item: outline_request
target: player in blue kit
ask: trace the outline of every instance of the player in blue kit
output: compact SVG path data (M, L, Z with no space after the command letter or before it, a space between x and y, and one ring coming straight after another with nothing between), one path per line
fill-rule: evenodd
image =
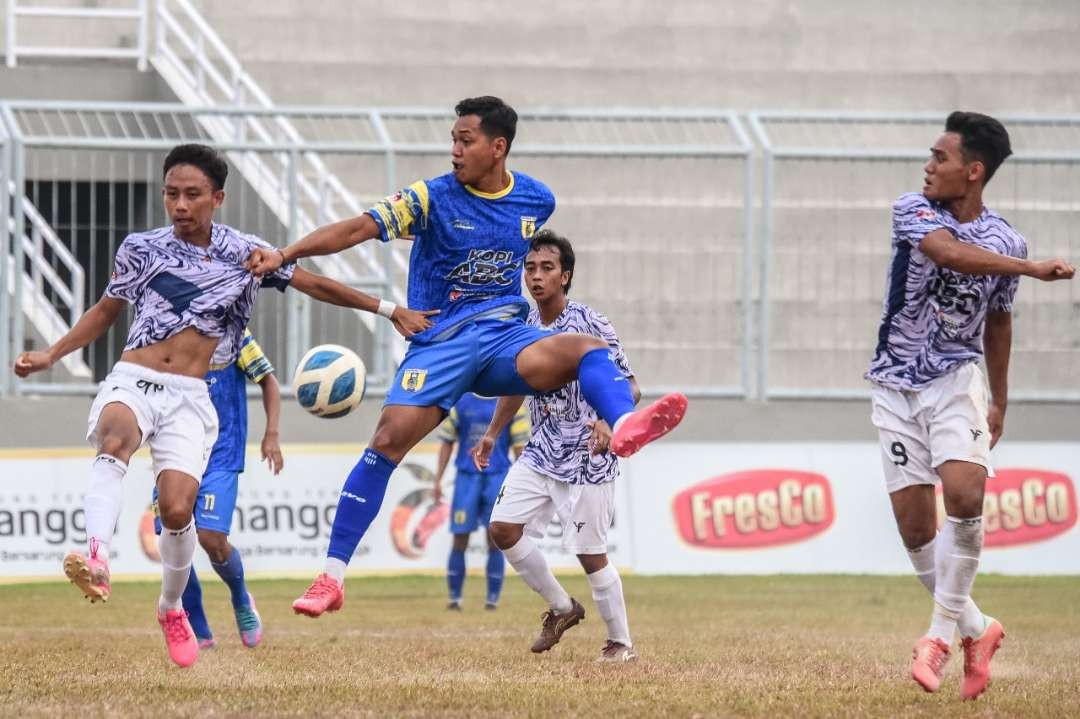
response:
M509 453L512 447L516 459L529 438L529 419L523 407L513 418L512 423L499 433L491 453L490 464L483 470L477 470L469 452L486 431L493 417L497 400L466 392L457 402L439 428L440 448L434 483L435 500L439 501L442 494L442 479L449 464L455 443L460 444L455 465L456 472L451 507L450 530L454 537L447 570L449 597L448 609L461 611L466 565L465 555L471 533L482 523L487 528L491 513L510 465ZM489 551L486 568L487 592L485 609L496 609L503 582L505 561L502 553L488 538Z
M243 644L252 649L261 642L263 626L252 596L246 586L241 555L228 541L237 496L239 476L244 470L248 427L246 385L248 378L260 387L267 425L261 444L261 455L275 475L281 472L283 461L279 440L280 390L272 365L248 329L244 331L237 357L214 355L206 379L211 401L218 416L219 433L208 460L195 503L194 518L199 543L210 558L212 567L229 588L238 630ZM212 648L215 644L202 601L202 589L193 565L182 597L182 603L201 649ZM157 518L157 488L153 492L156 531L160 534L160 522Z
M415 311L438 311L431 328L414 336L392 386L370 444L346 480L334 519L325 570L293 605L295 611L315 617L343 606L345 568L382 503L390 476L406 453L437 426L460 396L470 390L486 396L525 395L549 391L578 379L586 400L613 429L612 452L626 457L673 429L683 418L688 400L675 392L636 412L629 385L610 358L604 341L582 334L538 329L524 324L529 307L521 292L522 266L531 239L555 209L555 199L546 185L524 174L507 172L506 159L516 133L517 113L497 97L463 99L455 108L457 119L452 128L451 172L431 180L416 182L357 217L323 227L283 250L253 249L247 267L258 277L302 257L332 254L377 237L384 241L413 236L408 285L408 305ZM379 312L389 314L397 307L383 300Z

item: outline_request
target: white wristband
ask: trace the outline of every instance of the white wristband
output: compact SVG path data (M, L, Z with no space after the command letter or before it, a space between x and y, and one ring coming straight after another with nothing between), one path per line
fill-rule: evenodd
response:
M397 307L395 303L385 300L380 299L377 311L378 314L388 319L392 318L393 313Z

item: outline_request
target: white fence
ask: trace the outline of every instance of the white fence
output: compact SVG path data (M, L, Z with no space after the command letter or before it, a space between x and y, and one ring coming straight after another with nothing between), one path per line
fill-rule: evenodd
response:
M738 117L723 111L524 111L512 167L545 179L555 192L559 206L549 225L573 239L579 259L573 295L607 313L618 329L646 388L679 387L693 394L745 396L750 386L752 180L751 147ZM13 102L0 105L10 138L4 175L11 178L14 208L30 200L87 270L85 302L95 302L104 285L112 252L127 232L167 223L158 195L161 159L169 148L184 141L210 142L225 152L233 169L221 220L283 245L347 210L368 207L392 188L445 172L451 114L442 109L192 108L183 105ZM310 344L335 340L358 347L371 368L376 391L387 384L400 352L384 323L311 305L292 292L285 298L263 298L252 328L277 361L290 368ZM369 244L315 264L317 270L384 296L401 292L404 249ZM329 211L303 157L314 157L350 187L350 206ZM94 385L57 372L41 381L14 383L16 392L93 392ZM43 332L22 322L25 307L11 307L11 334L0 324L0 341L13 348L44 341ZM85 360L99 380L118 355L123 336L116 331L85 353ZM286 120L291 131L278 136L250 129L281 126ZM21 243L10 249L17 267L28 258ZM26 225L26 211L13 213L16 232ZM71 292L61 281L55 294Z
M866 397L869 386L861 379L874 349L881 310L889 243L891 203L899 194L919 188L929 147L943 130L944 113L906 114L772 112L750 114L749 124L762 151L760 270L761 275L757 385L760 397ZM1001 116L1011 135L1014 152L987 186L986 201L1027 238L1030 257L1080 257L1080 117ZM1023 280L1015 304L1010 398L1036 400L1080 400L1080 288L1078 282L1045 283Z

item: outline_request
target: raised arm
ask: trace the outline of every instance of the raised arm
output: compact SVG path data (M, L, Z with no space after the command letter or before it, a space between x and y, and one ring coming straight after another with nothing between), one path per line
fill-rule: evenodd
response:
M1008 370L1010 358L1012 334L1011 313L990 310L987 315L983 342L991 399L988 415L988 423L991 435L991 448L997 443L1003 432L1003 426L1008 397Z
M96 304L84 313L70 330L46 351L29 351L21 353L15 361L14 370L16 375L23 378L34 372L45 370L70 353L85 347L105 333L115 322L127 303L123 300L103 296Z
M487 468L496 441L499 435L510 423L525 399L524 395L500 397L498 401L491 421L484 435L470 450L474 464L477 468L482 470Z
M1015 258L1000 254L957 240L947 229L937 229L927 234L918 245L918 249L939 266L969 275L1022 275L1045 281L1072 279L1076 268L1065 260L1058 258L1050 260L1036 261Z
M428 317L438 314L438 310L416 311L384 301L324 276L296 267L289 285L319 301L378 314L389 318L399 333L408 338L432 326L432 321Z
M359 216L330 224L318 228L297 242L282 249L270 248L255 248L247 262L248 270L257 275L262 275L277 269L283 264L307 257L335 254L365 241L378 237L380 233L378 226L372 217L366 213Z

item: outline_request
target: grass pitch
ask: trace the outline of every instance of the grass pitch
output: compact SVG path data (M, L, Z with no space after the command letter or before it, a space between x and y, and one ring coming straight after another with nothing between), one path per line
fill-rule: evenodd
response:
M821 717L849 716L1074 717L1080 709L1080 579L980 577L976 586L978 604L1002 621L1008 634L994 664L994 682L977 703L958 700L962 653L955 651L939 694L926 695L907 676L910 647L927 626L932 601L913 577L623 577L639 661L625 666L593 663L606 636L583 576L565 576L564 585L586 606L587 618L546 655L529 653L544 606L516 577L508 577L501 607L495 613L482 610L483 577L469 576L464 613L445 611L444 581L435 577L351 578L344 611L315 620L293 615L289 605L307 583L283 580L250 582L267 630L263 646L250 651L239 643L224 585L208 575L203 583L208 612L219 645L186 671L169 664L154 614L156 583L116 583L109 604L89 606L72 586L60 584L0 585L0 715L64 717L125 716L307 716L500 717L508 716Z

